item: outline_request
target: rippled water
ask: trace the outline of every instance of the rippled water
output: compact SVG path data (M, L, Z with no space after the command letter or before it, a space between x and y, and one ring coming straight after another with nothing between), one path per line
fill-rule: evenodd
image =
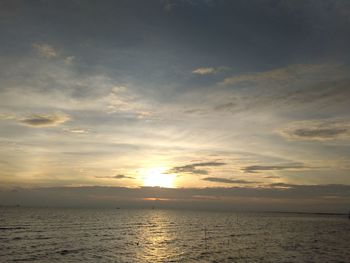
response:
M350 221L346 217L284 214L243 214L168 210L66 209L0 208L0 262L24 261L43 262L202 262L350 262Z

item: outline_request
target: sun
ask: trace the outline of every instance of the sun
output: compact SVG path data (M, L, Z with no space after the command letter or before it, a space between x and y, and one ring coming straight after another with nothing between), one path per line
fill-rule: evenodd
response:
M148 169L145 173L144 179L143 179L145 187L146 186L150 186L154 187L155 186L169 188L173 188L175 187L174 182L176 175L174 174L167 174L163 172L167 169L161 168L151 168L153 169Z

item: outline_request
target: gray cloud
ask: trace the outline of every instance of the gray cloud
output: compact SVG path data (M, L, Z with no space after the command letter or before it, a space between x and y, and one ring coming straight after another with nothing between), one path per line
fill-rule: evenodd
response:
M134 177L128 176L122 174L118 174L118 175L107 177L109 176L104 177L96 176L96 178L105 179L135 179Z
M298 136L296 137L317 138L326 138L324 139L339 137L337 136L347 132L347 129L335 128L334 129L328 128L329 129L326 128L322 129L298 129L294 131L294 135Z
M238 107L239 105L235 102L229 102L221 104L215 106L214 109L218 111L223 111L232 110Z
M243 168L243 171L247 173L257 173L261 171L269 171L280 170L297 169L301 169L310 168L308 167L307 167L303 164L293 163L291 164L273 165L254 165L248 166Z
M211 167L222 166L226 164L227 163L219 162L203 162L199 163L195 163L187 165L174 167L166 172L169 173L182 173L201 174L208 174L208 171L206 170L201 169L197 169L197 167Z
M258 183L253 181L239 180L232 179L217 177L207 177L202 179L202 180L212 182L222 183L231 184L247 184Z
M349 74L345 72L334 72L331 80L324 80L322 75L320 78L322 80L315 80L310 84L305 87L297 89L286 91L283 98L281 97L282 101L286 102L303 103L307 104L320 101L337 101L337 103L349 100L350 90L350 81L347 76ZM329 70L332 71L332 69Z
M263 72L246 74L229 77L224 79L220 84L227 85L231 85L243 83L255 83L261 85L267 84L272 82L276 83L277 82L281 83L284 82L295 81L302 76L318 72L326 66L324 65L316 65L299 64L297 65L292 65L282 68L273 69L268 71Z
M277 176L264 176L264 178L269 179L278 179L281 177Z
M336 109L345 110L350 100L350 90L349 69L344 66L320 64L322 65L294 65L256 73L238 75L224 79L220 84L229 89L221 100L215 103L212 107L213 111L235 112L233 113L260 109L270 109L272 105L275 112L277 104L280 110L293 107L293 111L296 110L295 106L298 105L297 111L307 108L316 108L320 110L332 108ZM236 89L229 92L231 86Z
M288 127L284 129L279 132L282 136L288 139L297 140L308 140L323 141L339 139L345 139L349 138L350 134L350 123L346 121L332 120L315 120L311 121L304 121L292 123Z
M64 114L35 114L21 119L20 118L19 122L28 126L35 127L43 127L56 126L61 124L71 119L70 118L69 116Z
M240 187L187 188L170 188L148 187L135 188L117 187L71 187L37 188L33 189L27 188L0 188L0 199L4 205L8 205L19 204L25 206L68 206L91 207L114 207L117 205L123 207L149 207L156 204L159 207L170 207L200 209L220 209L232 211L233 208L247 210L275 210L321 211L328 212L333 211L348 212L348 205L350 201L350 185L298 185L280 183L261 187L253 187L248 186ZM164 200L159 202L153 200Z

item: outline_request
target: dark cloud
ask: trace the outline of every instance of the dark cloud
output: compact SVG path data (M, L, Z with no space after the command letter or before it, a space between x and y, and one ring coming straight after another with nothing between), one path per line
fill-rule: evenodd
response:
M231 184L248 184L257 183L257 182L242 180L238 180L225 178L217 177L207 177L202 179L202 180L212 182L222 183Z
M298 129L294 131L294 135L300 137L312 138L316 137L319 138L323 138L327 139L330 138L334 138L338 136L347 132L347 129L335 128L334 129L328 128L329 129L326 128L322 129Z
M292 188L296 186L292 184L280 183L274 183L269 185L271 187L279 187L288 188Z
M41 127L56 126L61 124L69 120L70 119L68 115L62 114L36 114L31 116L20 119L19 122L26 125L34 127Z
M350 133L350 126L349 122L345 121L333 120L325 120L321 121L316 120L312 121L297 122L292 124L291 123L290 127L283 129L280 133L282 136L288 139L299 140L311 140L322 141L340 139L348 138Z
M120 174L118 175L116 175L111 178L115 179L136 179L133 177Z
M202 162L200 163L195 163L187 165L174 167L166 172L169 173L182 173L201 174L208 174L208 171L203 169L197 169L197 167L211 167L222 166L226 164L227 163L219 162Z
M297 169L301 169L310 168L306 166L303 164L293 163L291 164L273 165L254 165L248 166L243 168L243 171L247 173L257 173L261 171L269 171L280 170Z
M8 188L0 188L0 199L3 205L8 205L19 204L25 206L67 206L90 207L113 207L117 206L126 207L149 207L156 204L159 207L169 208L174 207L181 208L202 209L219 209L230 210L234 209L247 210L271 210L326 211L324 212L334 211L347 212L349 208L348 205L350 201L350 185L298 185L280 183L259 187L226 187L204 188L171 188L149 187L134 188L116 187L72 187L38 188L34 189L26 188L17 188L15 192ZM150 200L165 200L161 202L149 201Z
M128 176L122 174L118 174L118 175L107 177L109 176L104 177L96 176L96 178L107 179L135 179L134 177Z
M264 176L264 178L269 179L278 179L281 177L277 176Z

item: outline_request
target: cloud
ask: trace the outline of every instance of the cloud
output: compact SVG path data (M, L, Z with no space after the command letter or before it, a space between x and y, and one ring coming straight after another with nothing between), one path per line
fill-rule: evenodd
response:
M310 168L303 164L293 163L289 164L273 165L253 165L245 167L242 170L247 173L257 173L261 171L273 171L278 170L303 169Z
M279 130L279 134L285 138L293 140L301 140L320 141L324 141L340 139L348 139L350 136L350 122L345 121L333 120L312 120L310 121L303 121L295 122L291 124L286 128L280 131Z
M215 74L229 68L225 67L202 67L200 68L195 69L191 72L194 74L204 75Z
M248 185L244 186L203 188L174 188L142 187L138 188L94 186L88 187L47 187L31 189L32 188L13 188L17 190L15 191L11 188L0 188L0 200L3 200L3 205L19 204L25 206L45 206L104 207L148 207L154 206L167 208L172 207L176 208L207 209L219 209L232 211L233 208L243 210L256 210L307 211L322 211L326 212L335 211L347 212L350 199L350 185L298 185L279 183L268 185L265 187L257 187ZM154 200L166 200L155 204ZM330 196L334 198L327 198Z
M15 114L7 113L0 113L0 120L15 120L17 118Z
M133 177L128 176L120 174L118 175L116 175L111 178L115 179L136 179Z
M145 118L149 118L152 116L152 112L148 106L142 103L138 102L134 95L130 93L129 89L124 86L114 86L111 90L107 97L104 98L108 104L108 113L114 113L121 112L128 113L137 117L141 119Z
M64 131L75 134L86 134L90 132L90 130L89 129L79 128L66 128L68 129L64 129Z
M198 68L192 71L192 73L196 74L203 75L213 74L217 72L217 70L215 68L211 67L204 67L202 68Z
M295 81L302 77L319 71L326 67L326 65L318 64L298 64L294 65L290 65L286 67L274 69L267 71L255 73L251 73L234 76L228 77L218 84L227 85L231 85L243 83L256 83L260 85L272 82L286 82Z
M280 183L273 183L268 186L272 188L276 187L285 188L289 188L289 189L294 187L296 186L292 184Z
M182 173L201 174L208 174L208 171L206 170L201 169L197 169L197 167L211 167L222 166L226 164L227 163L219 162L203 162L199 163L195 163L187 165L181 166L176 166L166 172L169 173Z
M46 58L53 58L58 56L58 54L56 50L51 46L45 43L35 43L31 46L40 54L38 55L42 56Z
M239 180L231 179L216 177L207 177L202 179L202 180L212 182L222 183L231 184L247 184L258 183L253 181Z
M264 178L269 179L278 179L281 177L277 176L264 176Z
M235 113L257 111L255 110L264 111L281 111L290 110L303 112L314 110L319 112L326 113L330 110L337 111L346 111L350 102L350 88L349 69L343 65L321 64L319 65L291 65L281 68L255 73L251 73L229 77L218 84L221 84L220 95L215 89L211 96L211 109L215 112L228 112Z
M70 118L69 116L64 114L35 114L21 119L20 118L19 122L25 125L33 127L44 127L57 126L71 119Z
M178 0L162 0L161 2L163 6L163 10L167 12L169 12L176 8L176 7L180 6L184 7L185 6L195 6L201 4L201 5L204 4L209 6L216 2L212 0L197 1L189 0L176 1Z
M334 77L333 73L336 75L336 72L329 72L332 76L329 78L335 78L332 80L316 80L311 84L305 87L302 87L296 90L292 89L286 92L284 98L281 98L284 103L292 102L297 103L304 103L309 104L313 102L323 101L327 102L325 104L333 103L338 104L345 101L349 101L350 91L349 87L350 85L350 81L347 77L343 76ZM324 78L321 75L320 78Z
M164 0L163 3L163 7L164 11L170 12L169 11L173 10L173 9L176 5L174 1L168 0Z
M122 174L118 174L118 175L107 177L109 176L105 177L96 176L96 178L105 179L135 179L134 177L128 176Z
M74 56L67 56L64 60L65 64L69 65L72 64L75 58Z
M298 137L311 138L316 138L325 139L334 138L347 132L347 129L343 128L323 128L318 129L298 129L294 130L294 135Z

